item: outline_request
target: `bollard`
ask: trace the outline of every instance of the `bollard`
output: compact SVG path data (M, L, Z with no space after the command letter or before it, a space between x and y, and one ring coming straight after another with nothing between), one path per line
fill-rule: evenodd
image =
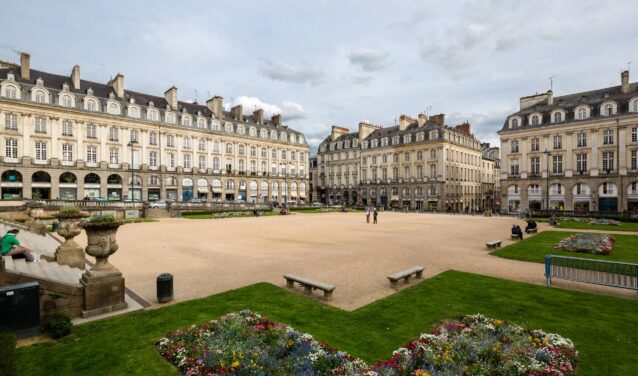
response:
M163 273L158 276L156 281L157 285L157 299L159 303L164 303L173 300L173 275L168 273Z

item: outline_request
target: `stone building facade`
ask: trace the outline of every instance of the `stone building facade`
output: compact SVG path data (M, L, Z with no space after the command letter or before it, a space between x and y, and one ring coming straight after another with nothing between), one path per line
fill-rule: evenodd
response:
M520 110L508 117L499 133L504 156L501 178L501 211L506 212L533 209L546 209L586 211L638 211L638 83L629 83L629 72L621 72L621 85L579 93L555 97L552 91L520 98Z
M391 208L408 208L414 210L458 211L484 209L491 209L482 195L484 189L481 179L493 178L493 173L483 174L481 169L488 165L483 162L483 152L480 143L471 132L469 122L451 128L445 125L445 114L428 117L421 113L416 120L402 114L398 126L384 127L364 122L359 123L358 132L351 132L346 128L334 126L330 135L320 145L317 157L320 189L326 190L322 202L337 204L339 203L381 206Z
M20 64L0 63L0 153L1 199L39 198L44 199L93 199L115 201L126 199L149 201L160 199L185 200L199 198L208 201L240 200L259 203L307 200L309 150L304 135L282 124L280 114L264 120L264 110L258 109L246 116L241 105L224 111L221 97L215 96L202 105L178 100L178 89L172 86L160 97L124 89L124 75L119 74L105 84L80 79L80 67L75 65L69 77L31 69L29 54L22 54Z

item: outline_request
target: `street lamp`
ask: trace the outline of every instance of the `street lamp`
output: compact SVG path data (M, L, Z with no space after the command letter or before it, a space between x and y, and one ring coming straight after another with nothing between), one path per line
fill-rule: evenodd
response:
M131 148L131 163L130 167L131 171L131 185L130 192L129 196L131 200L131 202L134 202L133 194L135 185L135 179L134 181L135 176L134 171L134 157L133 150L134 146L138 144L139 143L135 140L131 140L127 145Z
M550 211L549 196L549 158L551 155L550 153L547 149L543 152L546 156L546 210Z

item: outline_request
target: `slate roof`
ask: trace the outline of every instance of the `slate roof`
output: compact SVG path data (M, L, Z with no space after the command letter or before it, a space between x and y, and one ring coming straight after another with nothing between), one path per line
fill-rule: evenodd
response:
M70 76L64 76L33 69L30 70L30 80L23 79L20 74L20 67L16 66L2 69L0 69L0 81L6 79L8 73L13 73L17 83L35 86L38 78L42 78L44 82L44 87L53 92L61 92L65 83L69 85L69 92L81 96L85 96L89 88L93 91L93 96L97 97L103 104L108 100L111 94L115 95L114 89L105 83L101 83L80 79L80 89L75 89L72 84L72 80ZM160 110L164 110L168 104L164 96L157 96L124 89L124 98L116 98L111 99L117 101L124 105L128 104L130 99L133 98L136 104L142 106L148 106L151 101L155 108ZM206 106L201 104L182 101L178 101L178 112L185 109L190 114L196 114L200 111L202 116L211 118L212 113ZM263 127L268 129L272 129L274 125L271 119L263 119L263 124L256 124L253 119L252 114L248 116L244 115L244 122L256 127L258 130ZM223 120L241 123L233 119L229 111L223 111ZM282 124L281 128L290 134L303 135L301 132L293 130ZM305 136L304 143L306 143Z
M522 123L517 129L526 129L534 127L540 127L557 124L551 122L551 112L557 109L561 109L566 111L567 115L563 123L569 122L575 119L574 109L580 105L584 104L590 106L592 110L590 118L600 117L600 106L607 101L615 101L618 105L617 115L621 115L629 113L629 103L631 99L638 96L638 83L629 83L629 89L627 93L622 93L621 85L588 91L559 96L553 98L553 104L550 105L545 101L530 107L518 111L508 116L505 120L502 130L513 130L508 127L510 118L514 116L521 116L523 119ZM529 122L527 116L536 112L542 113L543 117L541 124L537 126L532 126Z

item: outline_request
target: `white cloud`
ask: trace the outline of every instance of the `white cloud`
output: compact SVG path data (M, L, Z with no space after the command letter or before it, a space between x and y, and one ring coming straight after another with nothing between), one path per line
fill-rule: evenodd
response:
M362 70L366 72L378 71L384 68L389 64L388 60L389 54L386 52L377 49L361 48L352 51L348 56L350 63L358 67Z
M224 104L224 108L228 111L232 106L241 105L243 106L243 111L245 115L251 115L256 109L264 109L264 117L268 118L275 114L281 114L284 121L290 121L304 118L306 115L304 108L300 104L286 100L282 101L280 106L263 102L259 97L241 96L234 99L232 104L228 103Z
M259 66L260 72L266 77L276 81L280 81L288 83L301 84L307 84L315 85L321 82L324 73L318 68L307 63L303 63L302 66L298 67L282 62L274 62L270 60L264 60Z

